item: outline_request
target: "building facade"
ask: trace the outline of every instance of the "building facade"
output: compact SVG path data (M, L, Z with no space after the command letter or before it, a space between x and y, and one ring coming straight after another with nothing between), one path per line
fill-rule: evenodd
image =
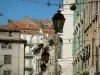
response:
M20 31L18 30L13 29L16 28L10 25L8 25L12 27L11 28L9 27L10 28L6 27L2 28L1 26L0 31L0 75L24 75L24 52L26 41L21 39L20 38Z
M60 50L62 50L61 45L62 47L62 41L61 36L60 38L58 34L56 35L54 30L53 27L52 21L51 21L47 19L42 21L40 20L33 20L27 16L25 16L25 18L23 20L15 22L11 20L10 19L7 25L0 26L5 29L5 28L9 29L9 31L13 30L17 31L17 33L13 33L14 35L14 39L18 38L18 46L17 44L13 45L15 47L12 47L18 49L18 51L16 50L13 54L11 49L11 51L9 51L8 52L9 55L9 52L12 53L12 56L16 57L16 61L14 58L13 61L16 62L18 62L18 64L16 63L16 69L18 66L18 72L14 73L13 71L13 74L22 75L42 75L40 74L46 75L51 73L51 75L55 74L60 75L61 71L61 67L58 62L58 59L60 59L62 55L62 51ZM42 58L43 52L45 56L45 51L49 57L48 61L46 60L45 62L44 59ZM42 65L45 64L46 68L45 70L43 69L42 69L41 65ZM18 60L17 56L13 56L18 52L19 56L18 55L19 59ZM15 67L15 65L11 66L9 66L9 68L14 67ZM20 46L19 40L21 40L21 44ZM9 62L11 57L11 55L9 58ZM49 68L53 67L53 69L51 69ZM8 32L10 36L12 33L11 34ZM25 44L22 42L25 41ZM21 53L20 50L20 49L22 49ZM7 73L10 73L10 72L7 71ZM0 35L2 36L1 33ZM12 74L8 74L10 75ZM5 34L6 36L6 33Z
M66 20L65 21L63 31L62 37L63 39L63 45L62 58L63 62L62 60L60 63L62 67L62 75L71 75L72 73L73 68L72 70L72 64L71 64L73 60L71 57L72 57L72 44L73 30L73 11L70 10L70 6L68 5L64 5L62 9L61 8L61 12L64 16ZM74 0L63 0L63 4L69 4L74 3Z
M84 2L80 2L83 0L77 0L76 2L79 3L86 3L82 5L76 5L76 9L74 12L75 15L76 13L76 17L74 14L74 33L73 46L73 60L74 58L73 65L73 74L76 74L78 72L82 74L95 75L97 73L99 73L99 59L98 55L99 51L99 40L98 42L99 34L99 18L100 18L98 14L99 14L100 8L99 10L100 3L96 0L84 0L82 1ZM83 35L79 35L81 29L82 32L81 34ZM82 7L82 9L79 8ZM81 28L82 26L82 30ZM89 3L90 2L92 3ZM81 7L78 7L79 6ZM74 43L75 42L77 43Z

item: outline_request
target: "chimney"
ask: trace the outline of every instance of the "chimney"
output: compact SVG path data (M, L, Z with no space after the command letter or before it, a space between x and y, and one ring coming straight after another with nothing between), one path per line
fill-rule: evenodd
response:
M8 20L8 25L12 25L13 24L13 20L11 19Z
M25 19L30 19L30 17L29 16L25 16L24 20Z

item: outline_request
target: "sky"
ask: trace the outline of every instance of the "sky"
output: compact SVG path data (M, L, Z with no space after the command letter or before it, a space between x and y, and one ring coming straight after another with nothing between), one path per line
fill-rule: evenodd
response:
M0 0L0 12L3 13L4 16L0 16L0 25L7 23L8 18L9 19L13 19L14 21L18 21L23 19L25 16L29 16L34 19L42 19L42 20L47 18L51 19L53 15L57 12L58 8L58 6L52 5L53 6L48 6L45 4L38 3L41 2L41 1L47 3L48 3L48 1L50 1L50 3L54 4L58 4L59 2L60 1L61 4L62 0L33 0L34 1L37 1L37 3L33 2L32 1L32 0L23 0L25 1L21 0Z

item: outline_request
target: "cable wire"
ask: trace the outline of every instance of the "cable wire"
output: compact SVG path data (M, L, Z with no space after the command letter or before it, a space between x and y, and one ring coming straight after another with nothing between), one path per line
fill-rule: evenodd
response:
M66 5L74 5L72 4L79 5L91 3L100 2L100 1L89 1L89 2L77 3L73 3L67 4L69 3L64 4L60 4L61 6ZM24 1L28 1L37 3L44 4L48 5L48 3L44 2L42 2L34 0L21 0ZM59 4L56 4L50 3L50 5L59 6Z

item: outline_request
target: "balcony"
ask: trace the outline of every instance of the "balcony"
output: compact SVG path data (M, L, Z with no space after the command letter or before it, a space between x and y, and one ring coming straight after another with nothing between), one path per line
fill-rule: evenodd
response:
M34 43L32 42L28 42L27 41L26 46L34 46Z
M33 66L31 65L27 65L26 67L25 65L25 70L33 70Z
M25 56L25 58L33 58L33 53L26 53Z

